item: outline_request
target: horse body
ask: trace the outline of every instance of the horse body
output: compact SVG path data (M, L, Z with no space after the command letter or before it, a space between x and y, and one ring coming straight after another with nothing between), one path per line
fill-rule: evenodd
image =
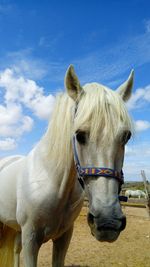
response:
M100 166L104 166L106 172L112 172L113 176L103 173L96 176L89 175L83 179L84 184L89 203L88 223L92 233L98 241L114 242L125 227L126 219L122 212L118 198L119 182L118 177L114 173L121 173L123 163L124 147L130 136L131 124L122 100L126 101L129 97L132 85L133 76L131 75L123 87L119 88L119 93L113 92L103 86L94 83L81 87L71 65L66 75L66 85L68 94L64 94L58 97L56 103L50 123L44 136L32 151L25 157L12 157L1 160L0 169L0 230L2 233L0 261L3 267L19 267L19 255L22 246L25 267L37 267L37 257L40 246L49 239L53 239L53 252L52 267L63 267L65 257L70 241L72 234L74 222L82 207L84 196L84 192L78 181L73 156L72 140L74 135L74 142L80 163L83 167ZM6 249L11 242L11 253L14 253L14 260L11 255L11 264L7 263ZM6 225L15 231L14 233L5 231L2 225ZM11 240L6 238L6 233L11 236Z
M135 198L139 198L140 199L142 197L146 198L146 193L144 191L140 190L126 190L125 195L130 198L130 197Z

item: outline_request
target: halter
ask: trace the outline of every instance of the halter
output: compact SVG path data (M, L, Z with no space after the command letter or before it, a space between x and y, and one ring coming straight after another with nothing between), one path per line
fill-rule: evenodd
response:
M73 138L73 142L74 158L76 169L77 169L78 179L83 189L84 189L84 177L92 176L94 177L98 176L99 177L113 178L119 181L120 187L124 182L124 178L122 169L121 172L109 168L93 167L82 167L79 160L77 151L76 146L76 139L74 134Z

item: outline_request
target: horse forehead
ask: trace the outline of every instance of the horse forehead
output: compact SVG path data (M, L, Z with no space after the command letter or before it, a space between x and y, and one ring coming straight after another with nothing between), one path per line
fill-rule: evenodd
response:
M119 101L120 103L120 98L119 98L117 93L113 90L110 88L99 83L94 82L92 83L88 83L83 86L83 88L86 93L86 94L90 96L90 101L94 101L92 102L96 103L96 98L105 103L108 105L110 105L114 104L114 102L118 105Z
M101 84L96 82L91 82L93 83L87 83L82 87L86 90L98 89L102 89L106 92L108 90L112 90L107 87Z

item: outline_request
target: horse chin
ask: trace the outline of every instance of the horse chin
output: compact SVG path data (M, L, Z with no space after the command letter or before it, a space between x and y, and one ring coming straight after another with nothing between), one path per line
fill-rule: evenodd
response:
M101 242L107 242L111 243L115 241L116 241L119 236L120 232L119 231L111 230L103 230L99 231L94 231L96 232L91 231L92 234L96 239L97 240Z
M91 228L91 233L96 239L97 240L101 242L107 242L111 243L117 240L120 234L120 231L118 231L115 229L116 230L112 229L105 229L97 230L94 224L89 224L90 230Z
M105 242L113 242L117 240L120 234L120 232L124 230L126 225L126 218L123 214L119 219L109 218L95 217L91 214L93 213L88 213L87 217L87 221L90 228L92 234L98 241Z

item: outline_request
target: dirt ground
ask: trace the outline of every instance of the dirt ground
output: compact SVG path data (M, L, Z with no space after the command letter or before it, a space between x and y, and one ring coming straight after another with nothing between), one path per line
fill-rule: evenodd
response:
M140 208L136 208L126 207L122 209L127 216L127 227L121 234L117 241L111 244L107 243L101 243L95 240L91 233L86 221L87 208L83 208L81 214L77 220L75 224L74 232L68 252L66 257L65 266L68 267L134 267L150 267L150 221L147 216L146 209ZM38 267L47 267L51 266L51 259L52 245L51 241L43 245L40 251L38 263Z

